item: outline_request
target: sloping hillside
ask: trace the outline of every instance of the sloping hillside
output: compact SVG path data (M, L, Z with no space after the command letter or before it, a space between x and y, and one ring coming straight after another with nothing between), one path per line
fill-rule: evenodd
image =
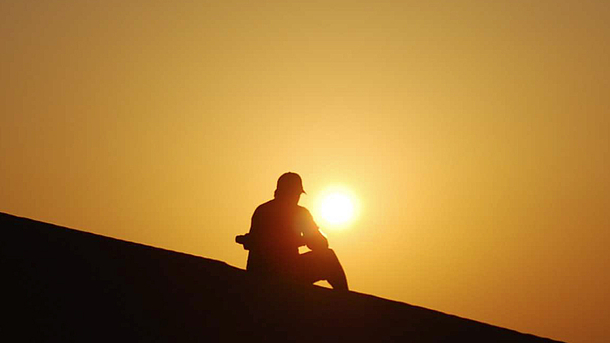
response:
M217 261L110 238L0 213L0 257L6 294L5 312L11 317L3 322L3 336L16 335L20 341L100 341L104 340L169 341L278 341L312 342L385 341L435 342L454 341L507 342L540 342L549 340L418 307L353 292L339 293L324 288L253 280L242 270Z

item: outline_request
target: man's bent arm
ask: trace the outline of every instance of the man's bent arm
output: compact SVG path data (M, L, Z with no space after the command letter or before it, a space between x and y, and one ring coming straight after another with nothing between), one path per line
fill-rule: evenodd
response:
M316 229L314 230L313 230L308 234L304 236L306 243L307 247L313 251L314 250L320 250L327 249L329 245L328 242L327 238L318 230L320 229Z

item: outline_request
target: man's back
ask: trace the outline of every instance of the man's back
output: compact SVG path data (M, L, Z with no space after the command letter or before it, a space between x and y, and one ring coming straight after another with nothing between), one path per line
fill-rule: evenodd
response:
M295 204L277 199L273 199L259 206L255 211L252 217L252 222L250 230L250 237L253 242L248 261L247 269L259 273L286 273L299 255L298 248L319 236L317 240L325 239L319 232L317 226L308 210Z

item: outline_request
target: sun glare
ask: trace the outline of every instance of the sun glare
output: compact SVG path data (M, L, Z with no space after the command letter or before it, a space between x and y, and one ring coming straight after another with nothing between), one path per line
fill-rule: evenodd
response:
M335 228L344 227L354 219L356 212L356 208L353 196L349 195L347 192L339 190L331 190L322 195L318 203L318 213L319 215L326 225Z

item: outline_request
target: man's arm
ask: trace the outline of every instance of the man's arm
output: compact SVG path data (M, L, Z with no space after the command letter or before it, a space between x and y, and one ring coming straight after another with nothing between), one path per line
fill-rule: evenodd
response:
M328 241L326 237L320 231L312 216L308 210L304 209L304 222L302 228L304 245L305 243L309 249L314 250L320 250L329 248Z
M259 218L258 212L258 208L256 209L251 219L251 224L249 232L244 235L239 235L235 237L236 243L243 245L244 250L251 250L256 244L256 238L258 235L259 228L258 221L259 221L258 216Z
M308 237L304 236L305 238L306 244L309 249L314 250L320 250L327 249L329 246L327 238L318 230L320 229L317 229L307 236L310 236Z

